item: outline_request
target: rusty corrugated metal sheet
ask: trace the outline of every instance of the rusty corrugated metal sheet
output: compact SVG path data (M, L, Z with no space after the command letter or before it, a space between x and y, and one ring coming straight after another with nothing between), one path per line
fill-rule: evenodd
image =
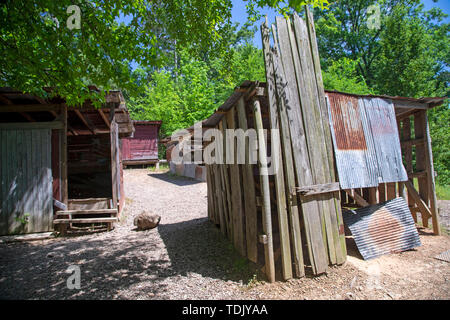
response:
M336 156L336 165L338 170L339 180L342 189L376 187L380 183L407 181L407 175L402 162L401 149L393 104L390 100L378 98L362 98L328 91L327 96L332 137Z
M421 245L420 239L407 203L403 198L397 198L380 204L378 204L355 210L350 210L343 212L344 222L349 228L354 238L359 251L365 260L371 259L383 255L412 249Z
M347 189L363 187L374 187L378 185L378 164L367 121L364 107L356 97L334 93L328 93L328 104L332 137L336 156L336 164L338 172L340 185L342 189Z
M384 183L401 181L405 181L408 179L406 171L403 165L398 129L394 107L391 100L378 98L360 98L365 107L366 116L374 144L375 152L378 162L379 183Z

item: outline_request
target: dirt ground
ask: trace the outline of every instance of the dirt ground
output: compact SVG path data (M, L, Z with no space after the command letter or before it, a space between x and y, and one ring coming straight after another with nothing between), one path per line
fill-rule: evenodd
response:
M237 254L233 247L207 219L206 184L164 173L151 172L147 169L127 169L125 173L126 206L123 218L113 231L81 236L20 243L0 244L0 299L7 299L450 299L450 263L433 259L437 254L450 249L450 236L432 236L430 230L420 229L421 246L415 250L381 257L367 261L362 260L352 240L348 241L349 260L343 265L331 268L327 274L319 277L309 277L270 284L265 282L255 266ZM162 216L159 228L141 232L135 231L132 218L143 210L150 211ZM67 289L67 279L72 275L66 271L72 264L81 268L81 289ZM449 203L441 202L441 215L449 215Z

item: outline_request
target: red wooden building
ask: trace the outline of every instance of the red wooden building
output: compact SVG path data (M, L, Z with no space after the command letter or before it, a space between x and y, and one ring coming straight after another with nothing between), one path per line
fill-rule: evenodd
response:
M122 147L123 165L134 165L153 164L158 163L158 137L159 131L162 121L133 121L135 129L134 136L125 138L122 139Z

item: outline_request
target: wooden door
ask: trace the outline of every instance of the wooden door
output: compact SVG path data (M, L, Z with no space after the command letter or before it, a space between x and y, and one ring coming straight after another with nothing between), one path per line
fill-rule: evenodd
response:
M50 231L53 227L52 186L51 153L51 129L2 129L0 133L0 176L1 180L0 193L0 235L40 232Z

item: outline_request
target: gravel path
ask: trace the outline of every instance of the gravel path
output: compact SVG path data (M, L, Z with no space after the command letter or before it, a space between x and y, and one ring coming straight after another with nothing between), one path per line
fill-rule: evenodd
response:
M128 169L124 173L126 204L122 221L112 231L78 237L21 243L0 244L0 298L43 299L221 299L240 298L240 281L248 281L255 271L244 259L240 258L229 243L221 235L217 228L208 222L207 215L206 183L202 183L185 178L173 176L167 173L154 173L146 169ZM162 218L158 228L139 232L134 230L133 218L143 210L159 214ZM70 275L66 270L71 265L81 266L81 289L67 290L66 282Z
M0 299L242 299L450 299L450 268L448 263L434 259L436 255L450 248L450 236L433 237L428 230L420 230L422 246L412 251L390 255L363 262L353 243L348 244L349 254L347 262L342 266L331 268L328 274L313 278L309 277L271 284L258 281L263 278L257 272L255 266L239 256L232 246L207 219L206 184L164 173L155 173L145 169L130 169L124 171L126 206L122 220L113 231L82 236L21 243L0 244ZM140 232L134 231L133 218L143 210L161 215L161 222L157 229ZM81 289L67 289L66 281L71 275L65 271L72 265L80 266L81 275Z

